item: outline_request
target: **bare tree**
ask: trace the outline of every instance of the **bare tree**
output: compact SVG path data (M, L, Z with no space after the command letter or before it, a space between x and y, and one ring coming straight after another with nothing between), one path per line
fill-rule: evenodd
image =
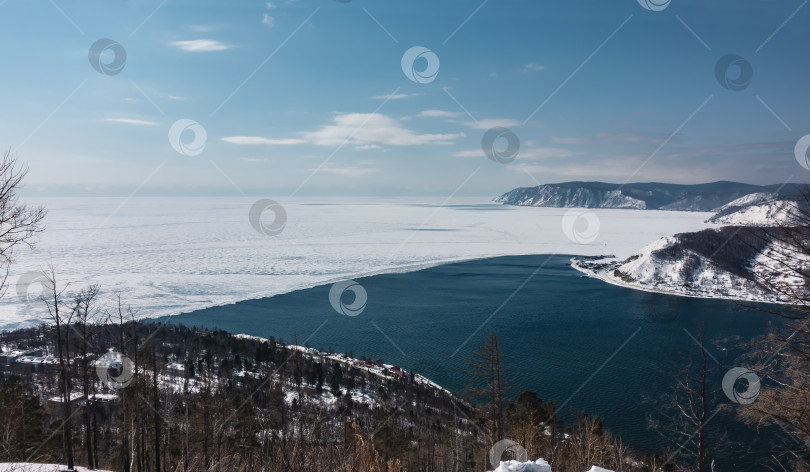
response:
M782 459L793 464L795 470L810 470L810 189L799 196L777 202L778 212L771 226L751 230L759 240L758 265L753 275L761 286L780 297L785 304L777 308L758 306L752 308L777 315L785 321L785 327L773 328L769 334L751 344L751 351L746 360L751 364L749 368L759 375L762 387L755 402L744 405L738 410L743 419L754 425L777 425L794 439L783 443L773 456L781 465Z
M497 336L494 332L490 332L481 345L468 361L469 369L465 372L468 376L470 383L467 392L475 402L483 403L483 417L492 442L496 442L504 438L504 408L505 396L508 390L503 363L503 357Z
M97 466L96 453L97 448L96 441L97 430L94 426L96 411L95 398L90 399L90 390L95 384L90 373L90 354L91 344L90 339L92 339L101 326L98 322L104 322L100 319L101 311L96 307L100 286L95 284L81 291L75 296L73 310L76 315L76 325L74 329L79 339L79 355L81 364L82 396L84 404L83 414L86 454L88 467L92 469Z
M44 207L32 207L20 202L17 194L20 189L23 178L27 175L28 169L17 165L16 159L10 152L6 152L0 161L0 296L4 293L15 248L21 245L33 247L36 234L44 230L43 220L46 214Z
M707 425L716 413L716 405L711 405L711 393L708 387L708 379L710 371L707 361L707 352L702 331L698 336L698 356L684 356L682 367L674 376L674 384L670 392L660 397L661 405L655 418L650 417L650 427L656 431L675 448L671 460L677 456L690 457L694 462L694 470L701 472L706 470L708 452L711 448L711 438L707 430Z
M72 431L72 407L71 396L72 384L71 380L69 330L76 310L70 310L66 312L62 310L64 289L58 289L55 271L51 268L50 273L46 275L52 293L43 293L42 297L47 307L50 318L56 326L57 347L60 376L60 393L63 410L62 436L65 458L69 470L74 470L74 455Z

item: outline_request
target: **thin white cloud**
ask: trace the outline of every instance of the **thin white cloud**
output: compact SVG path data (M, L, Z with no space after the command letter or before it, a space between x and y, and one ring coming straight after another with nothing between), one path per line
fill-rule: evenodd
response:
M571 137L552 137L550 142L557 144L581 144L587 141L583 138Z
M427 145L445 145L452 144L455 139L465 136L464 133L454 134L421 134L404 127L395 119L386 115L377 113L350 113L337 115L333 118L334 124L324 126L313 132L304 133L305 139L314 144L325 146L336 146L346 142L358 146L370 144L398 146Z
M108 118L103 121L111 122L129 124L147 126L156 126L159 124L155 122L137 119L125 118Z
M216 40L208 39L200 39L196 40L174 41L169 44L183 51L190 52L208 52L232 49L232 46L220 42Z
M545 66L531 62L524 66L523 72L536 71L540 71L545 70Z
M487 130L494 127L498 127L511 128L519 127L523 124L520 121L511 119L484 119L473 122L465 122L464 125L476 129L482 129Z
M475 150L471 150L459 151L452 154L455 157L481 157L485 156L485 155L482 149L473 149Z
M596 138L606 141L613 142L635 143L640 142L656 142L664 139L647 133L631 131L623 131L621 132L601 132L596 134Z
M520 159L540 159L563 158L573 157L574 153L571 150L562 148L548 147L531 147L524 149L520 149L517 158ZM458 157L484 157L485 155L482 149L476 149L472 150L465 150L454 153L453 156Z
M371 168L354 166L336 167L327 166L317 169L309 169L313 172L321 172L330 173L346 177L363 177L376 172L376 169Z
M273 16L268 13L264 13L262 19L262 24L266 25L269 28L273 28L275 25L275 20Z
M272 2L266 2L265 7L266 5L266 9L275 9L276 7L276 5Z
M519 157L526 159L539 159L562 158L572 157L574 155L573 151L564 148L550 147L539 147L537 148L531 148L523 150L519 153Z
M417 114L418 117L427 117L450 118L456 118L464 114L460 112L455 112L440 110L432 109L434 110L426 110L422 111Z
M424 93L401 93L397 94L392 94L376 95L372 97L372 99L383 100L393 100L402 99L424 95Z
M314 131L297 133L297 137L287 138L269 138L258 136L233 136L221 138L224 142L242 145L297 145L307 143L320 146L336 146L347 144L361 150L380 149L384 146L449 145L459 138L464 137L465 133L449 134L421 134L405 127L396 119L383 114L375 113L350 113L333 116L333 124L323 126L319 129Z
M221 138L222 141L234 144L245 145L294 145L307 143L305 140L293 138L277 139L273 139L256 136L233 136Z

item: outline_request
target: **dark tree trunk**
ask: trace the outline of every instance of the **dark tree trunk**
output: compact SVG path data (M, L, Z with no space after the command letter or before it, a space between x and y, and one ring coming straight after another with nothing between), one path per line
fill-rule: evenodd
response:
M161 437L161 419L159 413L158 381L157 356L155 349L152 353L153 369L153 397L154 419L154 450L155 472L160 472L161 470L160 441Z

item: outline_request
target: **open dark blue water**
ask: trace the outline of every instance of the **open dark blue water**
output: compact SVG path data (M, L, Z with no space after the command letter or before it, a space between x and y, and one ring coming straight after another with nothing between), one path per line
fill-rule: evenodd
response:
M778 321L771 316L722 300L697 299L634 291L585 277L567 265L569 256L513 256L451 264L404 274L390 274L356 279L368 291L368 305L359 316L349 317L338 314L329 303L329 285L282 295L201 310L171 318L173 323L221 328L231 332L308 343L311 347L377 358L420 372L454 391L463 390L465 361L491 330L497 333L514 381L513 394L530 389L568 411L572 408L602 417L606 427L633 447L657 451L662 445L661 439L647 428L647 416L658 407L654 401L673 384L673 373L683 361L682 353L697 355L696 340L701 327L708 342L737 336L745 341L766 332L769 323ZM723 416L715 420L730 440L741 440L749 454L759 455L763 437ZM733 344L729 341L709 348L715 378L710 379L717 393L723 374L735 364ZM726 467L719 470L749 470L750 456L723 457Z

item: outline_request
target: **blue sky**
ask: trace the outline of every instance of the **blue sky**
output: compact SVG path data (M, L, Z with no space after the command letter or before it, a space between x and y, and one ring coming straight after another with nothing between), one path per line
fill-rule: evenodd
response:
M519 0L460 1L282 0L270 1L52 1L0 0L0 38L5 69L0 79L0 102L3 106L0 142L30 166L27 192L34 194L149 194L306 196L311 195L496 195L515 187L570 180L701 182L727 179L754 183L807 182L810 172L799 165L793 151L797 140L810 133L809 30L810 9L803 1L673 1L664 8L648 10L636 0L563 2ZM482 149L482 135L498 125L517 135L521 145L515 161L503 163L488 159ZM724 88L715 76L715 64L726 54L738 54L754 70L749 85L737 91ZM87 52L101 38L113 39L127 53L124 69L107 76L92 67ZM432 51L439 60L438 73L423 84L409 79L401 65L403 54L415 45ZM169 136L172 125L183 118L200 124L174 138ZM204 146L192 145L193 129L205 129ZM109 50L100 54L102 66L115 55ZM733 81L740 70L732 66L727 75ZM425 66L424 58L415 62L417 73Z

